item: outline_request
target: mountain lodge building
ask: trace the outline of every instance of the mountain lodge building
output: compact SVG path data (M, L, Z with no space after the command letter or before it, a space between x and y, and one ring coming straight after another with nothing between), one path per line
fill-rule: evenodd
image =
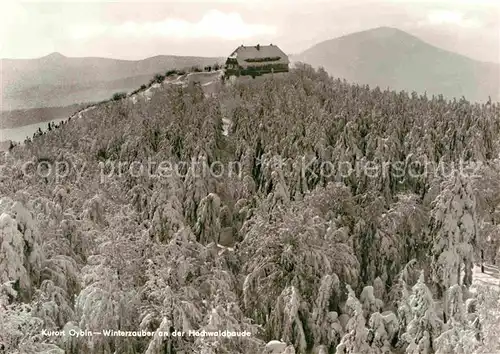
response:
M255 46L239 46L227 59L225 65L225 76L232 76L249 75L253 77L265 74L272 73L289 72L289 61L288 57L278 46L271 44L267 46L262 46L258 44Z

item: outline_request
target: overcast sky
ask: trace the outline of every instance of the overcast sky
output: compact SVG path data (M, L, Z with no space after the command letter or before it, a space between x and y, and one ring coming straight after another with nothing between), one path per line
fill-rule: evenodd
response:
M59 52L67 56L93 56L132 59L138 59L163 54L210 56L226 56L239 44L276 43L288 54L297 53L321 41L379 26L389 26L399 28L415 35L434 45L485 61L500 62L500 0L436 0L432 1L404 0L286 0L166 1L145 2L139 1L117 2L89 1L41 2L4 1L0 2L0 58L30 58L43 56L53 52Z

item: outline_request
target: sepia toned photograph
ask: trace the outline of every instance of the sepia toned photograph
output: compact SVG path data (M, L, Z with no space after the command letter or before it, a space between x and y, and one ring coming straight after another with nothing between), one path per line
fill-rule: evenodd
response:
M279 0L37 1L6 0L0 2L0 354L500 354L500 0Z

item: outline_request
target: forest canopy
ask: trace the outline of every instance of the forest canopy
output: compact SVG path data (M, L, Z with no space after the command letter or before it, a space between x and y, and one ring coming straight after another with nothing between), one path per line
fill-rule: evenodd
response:
M0 342L5 353L196 353L213 354L298 353L430 354L499 352L499 288L474 285L474 268L483 259L492 266L500 261L500 104L472 104L464 98L453 100L355 85L328 76L325 71L300 64L288 74L217 86L216 94L205 94L202 84L166 85L147 101L119 100L107 102L0 155ZM250 332L252 336L44 336L41 331L139 331L160 332L217 331ZM238 163L233 174L225 167ZM162 174L156 169L163 161Z

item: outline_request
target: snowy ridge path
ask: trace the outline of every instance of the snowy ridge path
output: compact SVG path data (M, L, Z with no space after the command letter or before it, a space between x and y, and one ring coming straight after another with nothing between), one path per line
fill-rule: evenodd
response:
M70 120L76 117L76 118L80 119L84 116L81 115L91 110L95 109L98 105L99 104L97 104L85 108L72 114L68 119L69 120Z
M88 107L83 110L78 112L78 117L80 120L83 116L81 115L87 112L96 108L96 105L94 105L89 107Z
M135 105L140 98L144 99L148 101L153 97L155 93L159 91L166 85L181 85L186 88L191 83L198 83L201 85L206 96L216 93L216 84L224 74L223 70L217 70L219 71L205 72L196 72L180 75L174 78L168 77L161 83L155 83L143 91L129 96L129 98Z

